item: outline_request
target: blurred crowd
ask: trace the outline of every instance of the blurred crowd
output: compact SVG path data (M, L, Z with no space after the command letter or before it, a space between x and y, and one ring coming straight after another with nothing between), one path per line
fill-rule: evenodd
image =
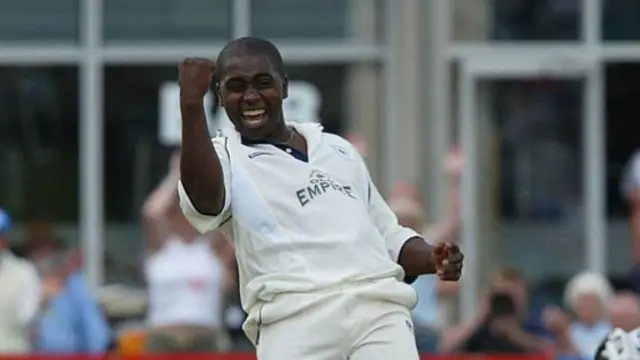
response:
M176 191L179 178L179 151L171 156L166 176L148 196L141 210L145 247L137 270L144 280L145 288L137 291L118 287L107 287L97 292L91 289L82 272L83 259L79 250L63 248L50 224L44 221L31 223L20 242L12 237L12 219L7 212L0 210L0 287L4 290L0 299L0 353L99 353L118 349L127 353L225 352L252 349L240 331L244 313L240 310L237 287L238 273L230 232L224 226L214 233L201 235L182 216ZM458 321L456 309L460 283L439 281L435 276L422 276L413 285L420 299L413 313L417 345L422 353L546 353L561 359L589 359L601 340L615 327L629 331L640 326L640 298L636 292L640 271L631 268L629 289L616 290L603 274L587 272L576 274L565 286L559 302L533 303L528 282L516 268L498 268L479 302L473 319ZM443 162L451 186L445 218L433 224L425 223L425 211L416 187L409 183L397 183L387 201L401 224L423 233L427 239L457 242L462 219L460 213L460 178L465 165L464 155L455 147ZM637 239L640 232L640 152L629 161L622 192L630 202L632 228ZM358 136L349 138L365 157L368 147Z

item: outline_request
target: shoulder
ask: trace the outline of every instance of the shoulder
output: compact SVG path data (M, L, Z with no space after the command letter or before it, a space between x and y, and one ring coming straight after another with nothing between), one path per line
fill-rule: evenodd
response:
M339 155L349 160L356 161L363 161L363 160L356 148L347 140L340 136L334 134L323 132L322 137L322 142L325 147L330 151L335 151Z

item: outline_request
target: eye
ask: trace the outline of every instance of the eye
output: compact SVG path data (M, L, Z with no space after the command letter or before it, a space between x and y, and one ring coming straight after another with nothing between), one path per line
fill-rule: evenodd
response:
M246 85L244 82L237 80L232 80L234 79L227 81L224 86L227 91L234 92L242 92L246 89Z
M273 86L273 79L270 77L259 77L256 82L256 86L258 89L262 89L269 88Z

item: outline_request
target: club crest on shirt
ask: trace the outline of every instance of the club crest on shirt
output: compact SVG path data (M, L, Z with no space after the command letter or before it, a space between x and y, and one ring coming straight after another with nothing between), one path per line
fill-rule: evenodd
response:
M336 152L337 154L346 159L351 160L352 160L351 154L344 148L338 145L332 145L332 147Z
M306 186L296 191L296 196L301 206L304 207L316 199L329 192L337 192L355 200L356 197L351 186L341 184L335 181L322 171L316 170L312 170L309 177L309 184Z

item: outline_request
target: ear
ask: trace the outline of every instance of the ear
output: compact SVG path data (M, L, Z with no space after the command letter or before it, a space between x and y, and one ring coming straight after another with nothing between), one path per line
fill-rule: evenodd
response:
M283 93L283 99L285 99L288 97L289 85L289 79L287 75L285 75L283 79L282 91Z
M217 98L218 102L218 104L222 107L224 107L224 103L222 94L221 89L220 83L218 81L215 86L215 94Z

